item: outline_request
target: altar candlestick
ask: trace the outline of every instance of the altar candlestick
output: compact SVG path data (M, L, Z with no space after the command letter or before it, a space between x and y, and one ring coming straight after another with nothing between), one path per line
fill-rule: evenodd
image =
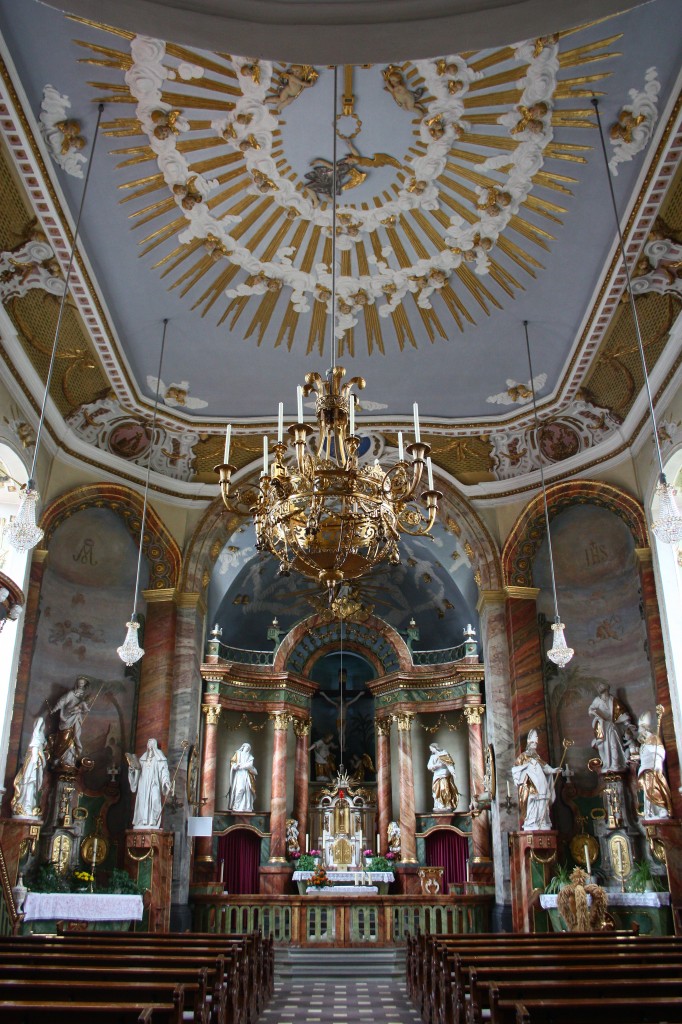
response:
M418 404L415 402L413 406L414 426L415 442L420 443L420 428L419 423Z
M584 845L584 850L586 865L586 871L588 876L591 875L591 866L588 845L586 842Z
M466 879L467 883L470 882L470 863L468 859L467 858L466 867Z
M282 443L283 439L283 404L281 401L278 405L278 438L277 436L278 443Z
M380 835L378 832L376 835L376 852L378 856L380 853Z
M308 853L310 848L309 843L309 835L310 834L306 833L305 840L305 853Z
M511 798L510 785L508 778L506 781L507 798L509 799Z
M98 849L98 837L95 837L94 840L92 858L93 856L93 862L96 862L97 853Z
M398 434L398 449L399 461L404 461L403 434L401 430Z
M224 860L221 860L220 865L220 878L219 878L221 885L224 881Z
M229 461L231 442L231 424L228 424L226 430L224 453L224 463L229 465Z
M303 388L299 385L297 388L297 418L299 423L303 423Z

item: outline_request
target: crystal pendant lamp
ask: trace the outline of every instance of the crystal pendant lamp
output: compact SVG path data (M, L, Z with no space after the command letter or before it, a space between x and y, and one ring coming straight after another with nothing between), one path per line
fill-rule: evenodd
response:
M10 544L16 551L23 552L33 549L42 539L45 532L36 524L36 506L40 497L35 480L36 468L47 404L59 340L61 324L68 294L70 278L75 256L82 213L87 192L104 104L99 104L96 126L77 217L73 235L73 239L59 309L37 430L31 468L26 487L22 495L16 515L7 528L7 536Z
M609 167L597 96L590 101L595 109L606 175L619 242L619 247L626 280L626 287L633 320L642 369L652 428L654 447L659 468L659 475L656 493L659 503L656 519L651 524L652 531L659 541L672 545L682 542L682 516L675 500L676 490L667 480L664 470L660 445L639 319L634 296L630 271L627 259L624 240L620 224L614 190Z
M551 627L553 634L552 646L547 653L547 658L560 668L565 667L574 655L574 650L567 646L564 633L565 627L561 620L558 609L558 604L554 565L544 470L541 454L539 459L544 512L547 537L551 580L555 613L555 620ZM531 387L536 438L539 438L539 425L535 389L535 380L532 363L528 331L528 323L524 320L524 328Z
M141 520L133 608L130 620L126 623L127 631L123 644L117 648L117 653L123 662L129 667L139 661L144 655L144 649L139 646L138 637L139 623L137 617L137 605L139 590L141 563L148 502L148 498L152 452L154 447L155 431L161 382L163 358L168 320L164 318L157 380L157 384L151 430L151 439L148 452L143 507Z

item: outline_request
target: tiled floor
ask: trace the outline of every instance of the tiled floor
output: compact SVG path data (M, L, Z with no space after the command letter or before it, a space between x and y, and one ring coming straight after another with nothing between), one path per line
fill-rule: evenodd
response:
M314 979L302 979L277 982L273 998L259 1019L259 1024L339 1024L419 1024L421 1018L407 998L404 983L391 978L384 980L362 980L356 981L342 978L337 981L318 981Z

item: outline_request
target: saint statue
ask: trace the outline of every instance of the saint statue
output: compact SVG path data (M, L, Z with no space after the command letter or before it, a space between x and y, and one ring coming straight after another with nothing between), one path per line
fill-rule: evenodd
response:
M52 709L51 713L59 713L57 737L51 737L51 765L58 767L77 767L82 755L81 726L91 707L87 699L90 680L85 676L79 676L76 680L74 688L62 695Z
M128 764L130 789L136 796L132 825L134 829L161 829L161 819L165 797L172 788L166 756L158 748L157 739L149 738L145 753L138 759L134 754L126 753L126 759Z
M336 772L336 763L333 751L337 746L333 739L332 733L327 733L326 735L310 745L310 750L314 753L315 763L315 777L317 781L332 781Z
M290 856L295 853L300 852L299 829L298 819L292 818L288 818L286 821L286 841L287 855Z
M38 717L35 722L31 739L21 767L14 780L14 796L11 803L13 817L26 818L40 818L40 795L46 762L44 751L46 744L44 717Z
M401 832L399 823L396 821L392 821L388 823L387 832L388 850L392 853L399 859L401 854Z
M598 685L598 694L591 703L587 713L591 716L594 735L592 746L596 748L602 764L601 772L621 771L626 767L629 754L636 751L635 732L631 719L624 705L616 698L611 695L609 685L604 682Z
M230 762L230 786L228 796L228 810L240 813L254 811L255 785L255 777L258 773L255 767L250 743L243 743L233 755Z
M513 779L518 788L519 808L524 831L533 831L551 829L550 810L555 798L555 775L563 770L559 767L554 768L547 764L537 752L538 734L534 728L528 732L526 750L516 760L512 768Z
M455 766L450 754L436 743L432 743L429 748L431 753L427 766L428 770L433 773L432 788L434 803L434 811L455 810L459 799L459 793L455 784Z
M638 738L640 745L640 763L638 773L638 788L642 791L644 800L643 817L648 820L669 818L673 815L671 792L663 771L666 753L658 731L654 732L653 716L649 711L638 718Z

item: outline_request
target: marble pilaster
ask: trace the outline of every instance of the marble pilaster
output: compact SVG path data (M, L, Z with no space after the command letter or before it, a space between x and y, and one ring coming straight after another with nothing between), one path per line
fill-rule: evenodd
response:
M200 713L205 609L202 597L197 593L179 593L176 598L175 656L173 663L173 679L168 760L173 766L182 757L182 741L198 742L200 727ZM177 812L166 809L166 819L175 832L175 840L173 864L174 868L172 898L173 904L185 906L188 898L193 840L187 836L186 819L188 813L195 814L201 809L181 807ZM186 759L183 759L176 780L176 791L181 792L186 786Z
M215 808L215 798L218 726L221 710L220 704L202 704L201 710L205 718L202 757L200 794L201 792L201 816L213 816ZM195 860L207 864L213 862L213 841L212 837L200 837L196 839Z
M497 795L491 806L491 825L496 897L497 904L508 905L511 900L507 833L518 828L518 809L507 810L504 802L505 780L511 778L511 767L515 759L514 735L511 715L509 657L505 618L505 595L503 591L481 591L477 608L480 618L480 632L486 673L485 677L486 697L486 719L487 741L494 746L497 780Z
M270 715L274 726L271 800L270 823L271 836L270 849L270 864L286 864L286 807L287 749L287 731L291 716L285 712L277 712Z
M464 708L464 714L468 723L470 794L481 794L484 788L485 762L484 758L482 720L485 710L484 706L469 706ZM488 816L488 811L483 811L472 818L472 880L476 881L477 867L484 864L489 870L491 855Z
M150 737L155 737L160 748L165 752L168 748L173 687L173 663L175 652L176 610L174 589L147 590L142 593L146 601L144 643L145 655L141 662L135 749L143 749Z
M674 740L671 707L671 700L659 608L651 552L650 548L635 548L638 563L644 620L646 630L648 655L651 667L656 695L656 703L663 706L665 713L662 723L666 753L666 768L670 781L674 813L679 817L682 813L682 798L680 794L682 779L677 745Z
M391 759L390 752L390 741L391 719L381 719L376 722L377 797L378 813L378 819L377 823L380 840L380 853L385 855L388 850L388 828L392 815Z
M537 729L539 738L538 750L545 759L549 758L542 663L542 653L536 602L540 591L536 588L524 587L506 587L506 624L509 649L512 708L514 731L517 740L520 744L531 728Z
M394 716L398 730L399 791L401 841L401 862L408 864L417 863L416 850L416 823L411 725L414 714L410 712L401 712Z
M293 817L298 821L300 847L303 848L307 831L308 803L309 771L310 758L309 743L311 724L311 719L294 719L293 726L296 739L295 750L294 785Z

